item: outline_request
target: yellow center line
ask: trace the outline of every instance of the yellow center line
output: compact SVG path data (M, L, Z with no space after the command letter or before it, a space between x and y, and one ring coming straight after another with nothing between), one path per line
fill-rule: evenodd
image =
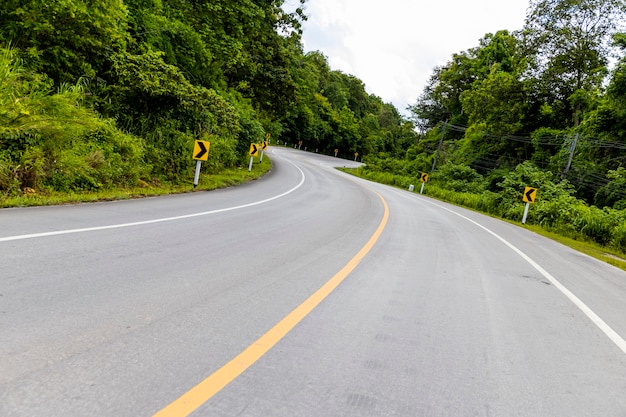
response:
M339 286L344 279L357 267L378 241L387 224L389 216L389 209L387 203L380 194L373 191L382 201L384 208L384 213L381 221L376 230L369 240L347 264L319 289L272 328L229 362L157 413L152 417L181 417L188 416L245 371L257 361L284 337L302 320Z

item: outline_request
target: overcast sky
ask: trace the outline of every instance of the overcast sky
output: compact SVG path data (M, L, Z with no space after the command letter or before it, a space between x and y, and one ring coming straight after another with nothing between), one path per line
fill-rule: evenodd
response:
M445 64L453 54L478 46L478 41L486 34L505 29L512 31L522 28L529 0L307 0L305 12L309 19L304 25L303 42L305 51L320 51L327 56L331 69L354 75L364 82L368 92L394 104L402 114L407 115L406 107L415 103L436 66ZM297 4L297 0L286 0L286 7Z

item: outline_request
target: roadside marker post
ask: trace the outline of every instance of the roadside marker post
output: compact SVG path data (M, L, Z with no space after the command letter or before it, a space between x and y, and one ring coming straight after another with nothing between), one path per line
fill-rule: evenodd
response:
M195 173L193 185L194 185L194 188L197 187L197 186L199 182L199 178L201 169L202 161L198 160L197 159L196 164Z
M210 142L202 140L195 140L194 147L192 156L195 161L196 159L196 164L194 180L194 188L198 186L201 167L202 161L207 161L210 147Z
M253 162L254 160L254 156L256 156L259 152L259 145L254 143L253 143L250 145L249 156L250 154L249 173L252 169Z
M340 149L335 149L334 152L334 156L337 157L339 150Z
M522 220L522 224L526 224L527 218L529 212L530 204L535 202L536 197L537 193L537 189L535 188L530 187L526 187L523 196L523 201L526 203L524 211Z
M429 176L429 174L427 173L422 173L420 177L421 185L420 194L423 194L426 182L428 182Z
M261 147L261 151L260 162L261 160L262 162L265 149L267 149L268 145L269 145L271 136L270 133L266 133L265 138L266 136L266 140L262 142Z
M356 163L357 160L358 154L359 156L358 152L355 152L354 156L354 160Z
M525 206L525 207L522 220L522 224L525 224L526 222L529 211L530 206L530 202L527 202Z

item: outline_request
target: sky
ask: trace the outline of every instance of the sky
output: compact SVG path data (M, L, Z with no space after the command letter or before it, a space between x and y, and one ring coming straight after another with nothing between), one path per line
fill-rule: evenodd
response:
M483 35L505 29L511 31L522 29L529 0L307 0L304 10L309 19L304 23L303 42L305 52L320 51L327 57L332 70L338 70L355 76L364 82L368 93L377 95L385 102L391 102L405 117L410 113L405 109L416 102L436 66L444 65L453 55L477 46ZM285 9L292 5L298 6L297 0L286 0Z

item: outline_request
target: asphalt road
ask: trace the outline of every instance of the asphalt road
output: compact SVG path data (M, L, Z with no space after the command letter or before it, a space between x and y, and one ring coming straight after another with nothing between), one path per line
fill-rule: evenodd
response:
M68 206L0 210L0 416L229 416L268 417L325 416L609 416L626 417L626 273L520 228L412 193L362 181L331 168L355 163L274 146L269 152L274 166L271 174L250 184L229 189L158 198Z

